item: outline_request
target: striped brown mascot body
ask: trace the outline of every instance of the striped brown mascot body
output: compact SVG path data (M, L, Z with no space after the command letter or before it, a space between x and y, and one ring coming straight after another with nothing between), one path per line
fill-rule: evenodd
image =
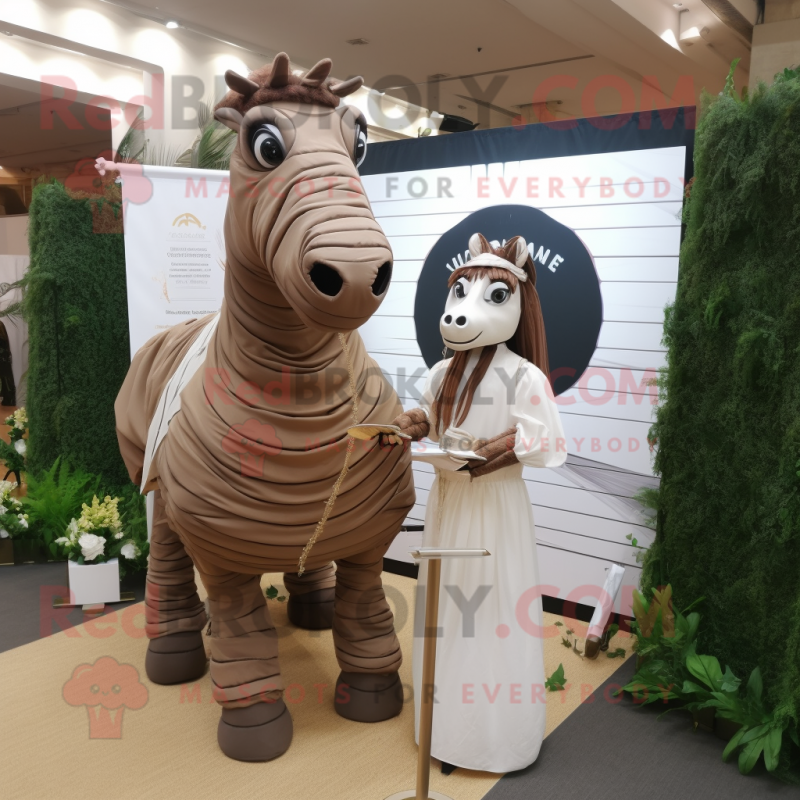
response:
M208 617L195 589L195 566L209 596L211 668L215 697L223 708L217 736L224 753L240 760L270 760L287 750L292 736L292 720L284 703L276 634L259 581L264 572L284 571L291 622L306 629L331 627L347 703L335 704L342 717L375 722L399 714L403 698L398 676L401 654L381 582L382 558L415 500L408 452L396 447L356 447L346 432L352 421L412 424L355 331L377 310L389 285L393 256L358 180L357 165L366 149L366 126L360 113L339 100L362 85L360 78L332 85L329 60L322 61L301 78L293 75L285 53L247 78L227 72L228 93L215 110L216 118L238 133L230 170L230 194L225 223L226 257L225 298L220 314L180 324L152 338L135 356L115 406L120 447L132 479L156 494L146 598L147 674L156 683L181 683L199 678L206 666L202 635Z

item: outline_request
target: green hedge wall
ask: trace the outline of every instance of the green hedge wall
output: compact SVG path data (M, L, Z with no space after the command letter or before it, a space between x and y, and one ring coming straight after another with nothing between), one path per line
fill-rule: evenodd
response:
M29 237L31 257L24 311L29 327L29 354L28 413L30 422L28 468L39 475L61 454L71 465L101 475L107 491L130 483L117 446L113 404L130 364L123 235L119 232L94 232L99 230L121 230L119 204L95 199L74 199L60 183L54 182L37 186L30 207Z
M703 596L701 651L715 655L745 681L753 667L760 665L771 703L787 702L796 714L800 708L800 399L800 79L761 88L742 101L732 91L712 100L699 122L695 154L695 178L686 210L686 234L681 252L681 271L675 305L666 312L665 341L668 347L668 366L654 432L658 439L657 469L662 475L657 541L646 556L643 589L671 582L678 609Z

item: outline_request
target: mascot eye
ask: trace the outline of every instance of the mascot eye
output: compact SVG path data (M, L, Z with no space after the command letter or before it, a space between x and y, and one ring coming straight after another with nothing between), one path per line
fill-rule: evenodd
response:
M497 305L501 305L507 301L510 294L510 290L506 283L497 281L491 284L486 290L484 297L486 301Z
M260 165L269 169L276 167L282 163L286 156L286 150L283 138L275 125L263 124L254 129L251 135L251 148L254 156Z
M354 159L356 167L359 167L363 162L366 156L367 150L367 132L366 123L362 122L359 122L356 127L356 136L354 154Z
M468 295L470 287L470 283L464 278L460 278L453 287L453 291L455 298L462 299Z

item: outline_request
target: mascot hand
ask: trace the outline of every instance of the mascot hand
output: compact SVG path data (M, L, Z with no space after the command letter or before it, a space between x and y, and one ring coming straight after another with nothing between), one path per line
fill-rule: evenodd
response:
M519 463L514 449L517 428L513 427L488 440L479 448L475 451L477 455L485 457L487 461L478 461L472 460L468 462L468 468L472 478L480 477L514 464Z
M411 441L418 441L428 435L430 427L426 414L420 407L403 413L393 420L392 424L400 428L401 431L411 437ZM382 446L407 443L409 440L386 434L382 434L380 438Z

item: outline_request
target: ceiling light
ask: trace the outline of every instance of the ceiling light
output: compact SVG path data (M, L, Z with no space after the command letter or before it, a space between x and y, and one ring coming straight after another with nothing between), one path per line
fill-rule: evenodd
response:
M168 20L165 24L168 29L176 29L180 27L180 25L177 21L173 20Z

